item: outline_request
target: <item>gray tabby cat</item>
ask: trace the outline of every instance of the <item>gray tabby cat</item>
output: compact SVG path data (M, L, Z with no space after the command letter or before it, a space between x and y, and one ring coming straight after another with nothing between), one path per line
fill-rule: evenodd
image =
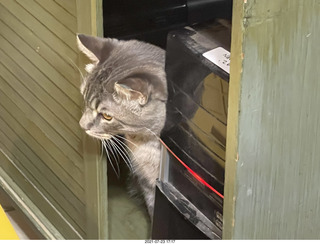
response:
M160 147L159 136L165 122L167 94L167 86L164 68L165 51L155 46L135 40L121 41L115 39L94 37L81 34L77 37L79 49L91 59L92 63L86 66L87 75L84 79L80 89L85 101L85 109L81 119L80 124L87 134L111 145L119 134L124 135L131 161L132 175L138 183L139 187L142 192L151 218L153 214L155 183L159 173L160 153Z

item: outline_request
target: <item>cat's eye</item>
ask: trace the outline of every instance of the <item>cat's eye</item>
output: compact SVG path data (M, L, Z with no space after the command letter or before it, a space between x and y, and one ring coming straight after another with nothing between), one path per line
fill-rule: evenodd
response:
M105 120L110 121L111 121L113 117L108 114L103 113L102 116L103 116Z

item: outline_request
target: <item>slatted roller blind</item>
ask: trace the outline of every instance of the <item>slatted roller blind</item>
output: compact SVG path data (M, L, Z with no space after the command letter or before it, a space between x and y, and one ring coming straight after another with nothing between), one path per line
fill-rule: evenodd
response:
M87 237L87 231L86 178L83 144L83 133L78 124L81 114L82 98L79 91L80 82L79 63L79 53L76 46L76 35L78 31L77 10L77 0L0 0L0 167L2 176L12 180L10 187L18 186L19 190L30 200L30 206L24 202L33 214L47 220L48 238L61 238L78 239Z

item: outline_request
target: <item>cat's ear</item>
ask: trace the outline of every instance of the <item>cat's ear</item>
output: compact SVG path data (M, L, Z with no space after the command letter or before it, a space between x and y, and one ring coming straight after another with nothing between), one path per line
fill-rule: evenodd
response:
M96 37L83 34L77 34L77 41L79 50L85 54L89 59L93 61L94 64L96 64L104 62L114 47L114 39Z
M148 101L150 90L150 88L148 82L142 79L138 78L127 78L123 80L121 80L116 82L114 87L116 92L119 96L128 100L135 101L137 101L141 106L145 105Z

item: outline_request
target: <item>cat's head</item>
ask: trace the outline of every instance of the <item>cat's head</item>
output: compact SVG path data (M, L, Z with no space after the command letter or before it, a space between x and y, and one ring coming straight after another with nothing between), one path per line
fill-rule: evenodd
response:
M167 96L167 92L166 77L164 69L164 51L156 46L135 40L124 41L108 38L101 38L79 34L77 37L79 49L93 62L86 66L87 74L81 85L80 90L84 98L85 106L80 125L89 135L101 139L109 139L112 135L119 134L147 134L151 131L156 134L159 135L164 125L166 112L165 107Z

